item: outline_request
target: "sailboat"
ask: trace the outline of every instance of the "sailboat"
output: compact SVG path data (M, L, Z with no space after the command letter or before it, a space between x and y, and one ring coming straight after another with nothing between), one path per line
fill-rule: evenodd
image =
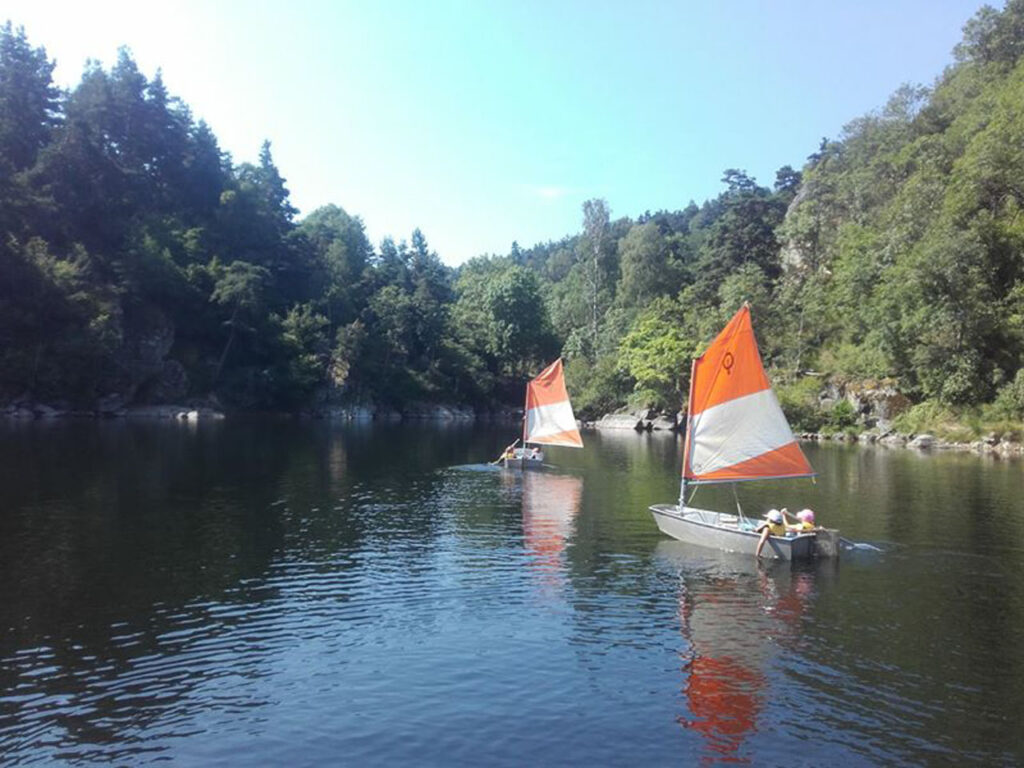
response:
M700 485L776 479L807 478L816 475L794 437L763 368L750 317L749 305L745 303L701 356L692 362L680 496L678 504L660 504L649 507L661 531L681 541L725 550L755 554L760 537L753 522L745 517L736 496L736 515L692 506L693 495ZM772 558L788 560L838 555L838 531L818 529L812 532L783 537L770 536L762 554Z
M583 448L582 439L578 430L565 384L562 360L558 358L527 384L523 425L522 446L516 447L518 440L506 449L500 459L506 467L533 468L542 466L544 459L543 446L561 446Z

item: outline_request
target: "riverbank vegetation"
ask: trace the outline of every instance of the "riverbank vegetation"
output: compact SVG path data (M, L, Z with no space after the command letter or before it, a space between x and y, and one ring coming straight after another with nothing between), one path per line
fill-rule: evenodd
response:
M588 417L626 405L676 411L685 399L690 361L743 301L751 302L763 355L796 429L854 429L861 415L849 405L820 406L823 383L885 381L915 406L898 416L903 427L1017 431L1024 416L1024 67L1024 0L1013 0L1000 12L985 7L967 24L953 64L929 87L904 86L878 111L853 120L836 139L823 139L800 171L786 166L765 186L737 168L724 171L722 194L699 205L618 219L602 199L584 203L581 230L560 240L478 257L455 269L445 266L418 229L407 240L370 244L359 216L329 205L299 220L268 142L255 163L237 162L220 148L212 131L164 88L160 74L146 78L125 50L110 70L91 63L70 93L55 88L46 52L8 22L0 34L0 402L22 396L81 404L115 393L130 403L212 396L236 408L296 408L338 403L457 402L483 408L518 402L524 377L561 353L577 410Z

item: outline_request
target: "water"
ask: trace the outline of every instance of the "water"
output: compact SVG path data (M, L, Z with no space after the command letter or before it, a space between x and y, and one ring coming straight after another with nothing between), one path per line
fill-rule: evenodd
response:
M689 547L661 537L646 507L678 494L679 445L672 437L585 434L586 450L552 449L547 458L558 469L524 475L483 466L509 439L508 430L437 426L351 427L255 419L202 425L95 423L3 425L0 438L0 763L251 765L621 765L751 761L763 764L1020 763L1024 758L1024 465L964 455L922 455L900 450L806 446L820 481L745 485L740 498L749 514L771 506L814 507L821 521L884 551L846 555L838 566L758 566L750 559ZM702 488L700 502L727 507L732 495Z

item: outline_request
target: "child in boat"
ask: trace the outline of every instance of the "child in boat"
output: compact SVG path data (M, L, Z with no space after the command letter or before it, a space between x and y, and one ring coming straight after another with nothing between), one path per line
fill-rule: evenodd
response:
M789 530L799 533L806 533L814 530L815 526L815 519L814 512L809 509L804 509L796 514L797 524L787 526Z
M761 534L756 548L755 557L759 558L765 543L770 535L781 537L785 537L787 532L787 527L784 520L783 513L776 509L771 509L766 515L766 520L758 526L757 531Z

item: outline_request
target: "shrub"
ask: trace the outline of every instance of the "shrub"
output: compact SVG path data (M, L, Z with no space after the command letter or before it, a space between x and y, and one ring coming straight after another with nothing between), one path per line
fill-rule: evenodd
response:
M852 404L848 401L844 399L835 403L831 410L827 416L826 425L836 431L844 431L853 428L857 423L857 414Z
M820 380L813 377L804 377L789 383L776 385L775 389L778 400L793 430L797 432L816 432L820 430L823 420L821 412L818 406L818 395L821 384Z
M991 413L993 417L998 418L1017 420L1024 419L1024 367L1017 372L1014 379L1000 390L991 407Z

